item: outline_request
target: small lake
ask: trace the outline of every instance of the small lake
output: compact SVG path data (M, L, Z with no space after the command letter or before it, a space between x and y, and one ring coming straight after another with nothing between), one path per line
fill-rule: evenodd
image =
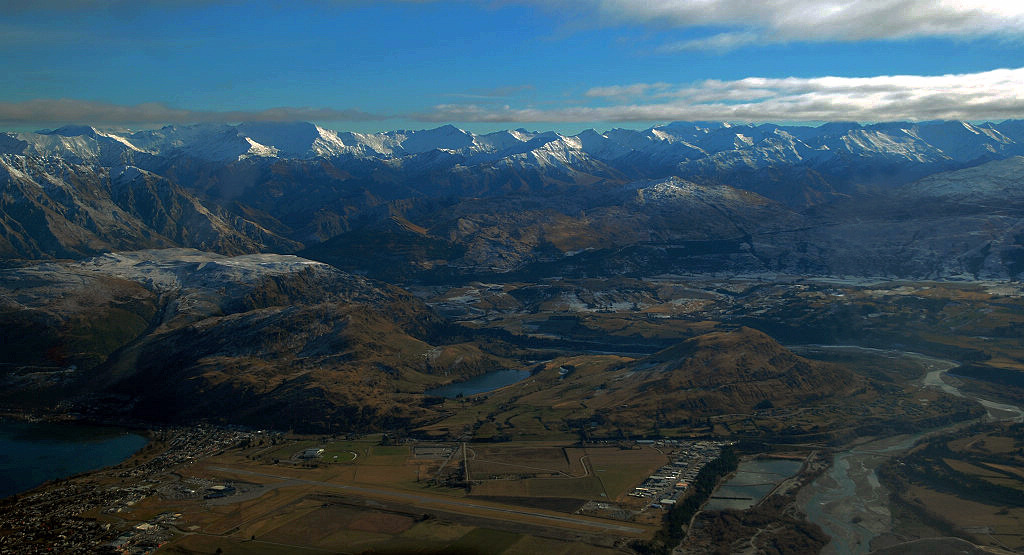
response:
M712 495L705 508L707 510L744 510L751 507L758 502L784 480L796 474L804 462L797 460L773 459L755 459L740 463L735 475L716 490Z
M0 499L31 489L49 480L68 477L83 472L119 463L143 447L149 441L144 437L122 429L66 423L41 423L0 420Z
M513 384L523 380L530 376L530 371L505 369L494 371L460 382L450 384L425 391L424 395L437 397L454 398L460 395L467 396L487 392Z

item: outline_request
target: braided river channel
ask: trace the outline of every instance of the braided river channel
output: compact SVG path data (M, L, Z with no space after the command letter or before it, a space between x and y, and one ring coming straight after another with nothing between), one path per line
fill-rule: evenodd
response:
M854 554L867 553L872 550L870 544L873 539L892 531L892 521L889 504L889 492L879 480L875 470L887 459L905 454L919 439L964 425L959 423L950 426L915 434L893 436L866 442L836 454L830 469L813 482L801 490L798 496L798 502L810 521L819 525L833 539L821 552L825 554ZM973 399L982 404L988 411L986 418L993 421L1024 421L1024 411L1019 407L978 398L944 381L942 375L960 365L956 362L904 351L886 351L853 346L830 346L814 345L814 349L829 349L853 351L911 358L926 367L926 375L917 382L921 388L938 388L952 395Z

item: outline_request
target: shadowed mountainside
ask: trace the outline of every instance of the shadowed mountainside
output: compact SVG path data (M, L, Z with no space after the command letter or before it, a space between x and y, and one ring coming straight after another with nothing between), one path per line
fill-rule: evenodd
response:
M360 429L398 426L429 415L429 410L418 407L415 395L430 386L516 364L490 354L452 334L445 322L409 293L294 256L258 255L227 257L183 249L110 254L77 263L51 263L0 272L0 323L5 339L2 349L6 401L17 404L26 391L38 402L65 397L77 398L84 405L114 401L122 405L114 410L153 421L214 421L295 427L312 430L338 426Z

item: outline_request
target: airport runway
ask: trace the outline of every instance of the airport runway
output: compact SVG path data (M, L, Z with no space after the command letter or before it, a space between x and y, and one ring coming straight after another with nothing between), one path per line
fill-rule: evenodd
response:
M210 467L211 470L237 474L277 479L297 484L310 485L344 491L357 494L395 498L413 502L422 505L432 505L450 508L470 508L476 511L495 513L492 517L499 518L515 515L543 521L549 525L571 525L630 535L645 535L650 531L642 527L583 519L567 515L564 516L532 512L526 509L517 509L481 504L454 499L449 499L433 496L427 496L393 490L372 488L289 477L225 467Z

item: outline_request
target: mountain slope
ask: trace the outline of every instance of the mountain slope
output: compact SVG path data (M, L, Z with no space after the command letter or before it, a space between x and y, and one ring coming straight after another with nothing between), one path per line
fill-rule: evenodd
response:
M186 249L167 249L108 254L81 262L50 263L0 272L0 332L19 341L1 344L4 401L14 405L63 398L86 410L100 409L160 422L216 421L323 431L338 427L351 430L401 426L431 416L431 409L421 407L417 394L431 386L516 364L479 350L474 344L449 341L447 327L441 319L408 293L335 270L329 266L292 256L270 255L223 256Z
M799 357L762 332L749 328L706 332L642 359L596 360L587 356L568 359L547 366L528 383L512 389L501 398L510 398L506 409L514 413L517 405L550 407L586 419L574 425L597 427L627 436L648 433L651 429L688 428L710 417L728 414L750 414L767 406L785 411L813 405L817 401L851 394L865 387L866 380L841 367Z
M902 187L817 208L807 215L816 225L776 240L780 243L806 244L805 255L819 262L822 274L865 275L897 277L973 279L1019 279L1024 269L1024 157L1013 157L962 170L940 173ZM792 263L794 250L790 249L786 257Z
M192 194L164 178L133 166L116 166L108 168L68 163L61 159L0 155L0 186L3 192L0 209L0 255L9 258L31 258L76 257L112 250L181 246L197 247L230 254L279 250L294 250L299 244L280 237L255 223L207 206Z
M675 178L616 185L595 185L565 193L553 192L542 197L520 196L460 200L447 204L389 204L390 218L371 222L305 250L302 254L346 269L365 271L382 279L407 279L413 276L442 280L481 273L538 269L548 275L598 275L620 271L605 263L609 252L640 246L646 249L676 249L677 265L686 265L688 255L677 251L688 250L695 256L738 256L759 267L752 250L755 236L803 226L802 217L781 205L755 194L725 186L698 185ZM728 244L731 251L713 252ZM669 271L649 265L649 271Z

